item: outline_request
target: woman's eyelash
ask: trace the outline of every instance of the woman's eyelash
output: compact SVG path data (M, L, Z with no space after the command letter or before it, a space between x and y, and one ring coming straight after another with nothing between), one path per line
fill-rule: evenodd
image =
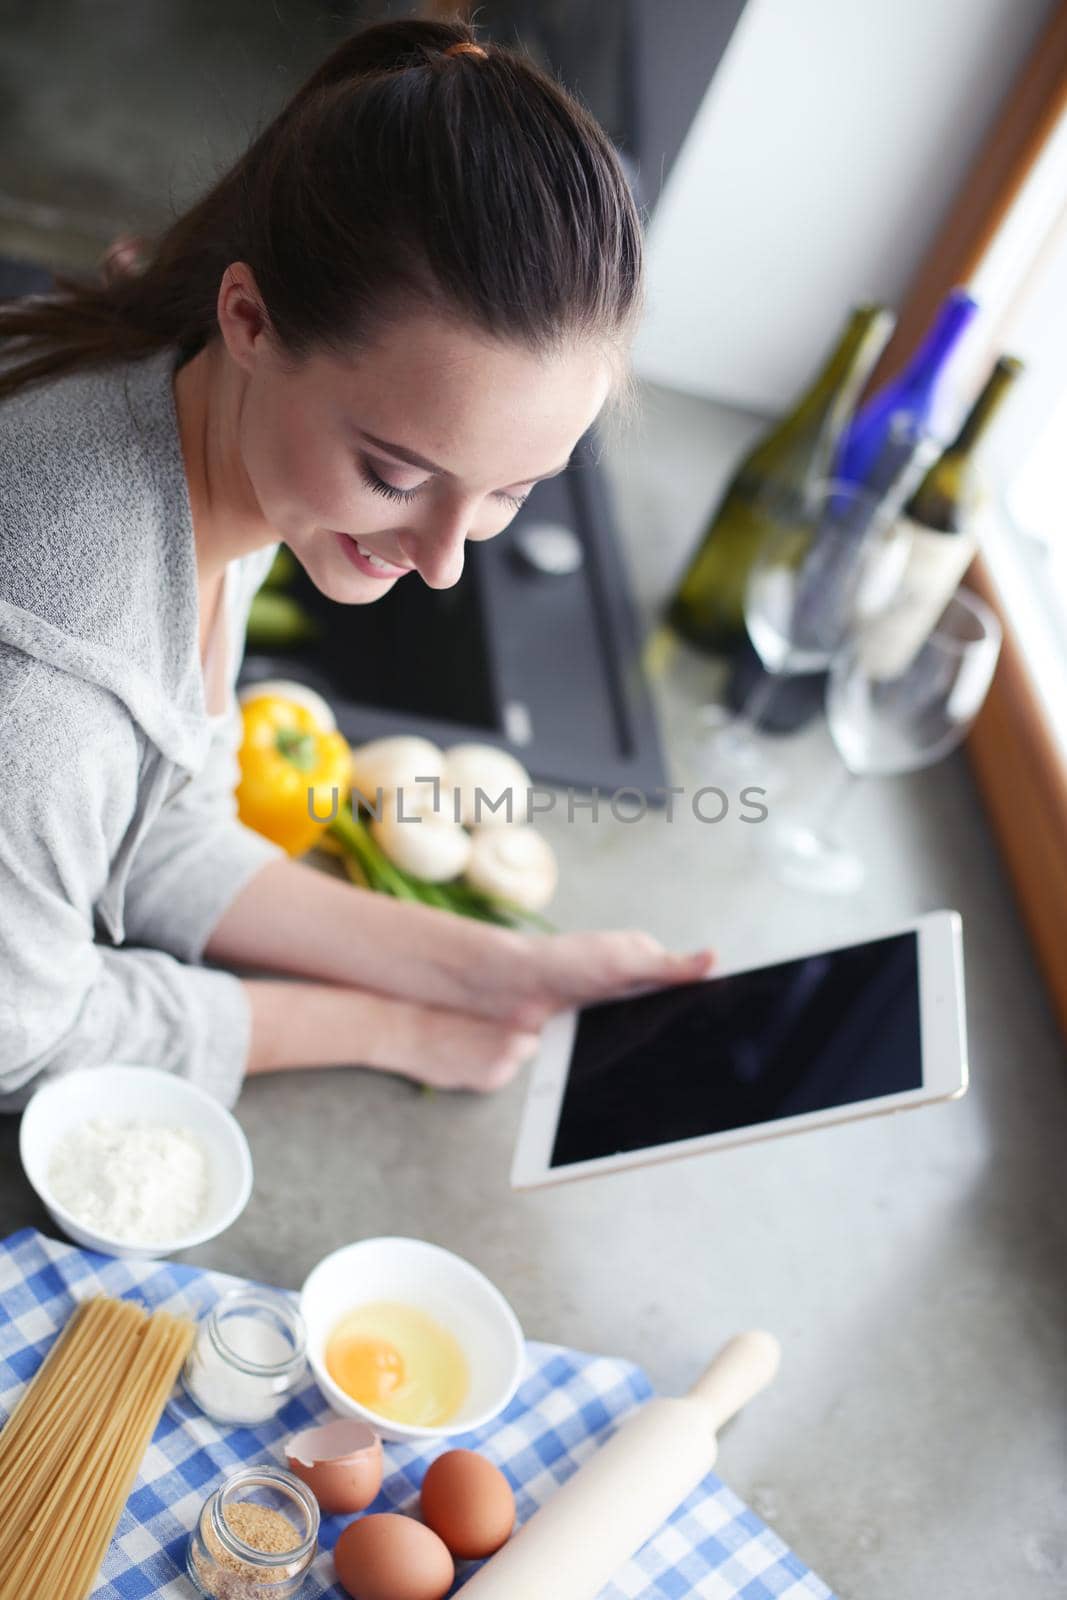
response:
M364 464L360 470L364 483L375 492L395 502L405 503L412 500L421 492L421 488L410 490L401 490L381 479L368 465ZM496 496L517 509L524 504L529 495L513 496L499 491Z
M406 502L416 497L420 490L401 490L385 482L368 467L364 466L361 470L361 474L366 485L376 492L391 500L398 502Z

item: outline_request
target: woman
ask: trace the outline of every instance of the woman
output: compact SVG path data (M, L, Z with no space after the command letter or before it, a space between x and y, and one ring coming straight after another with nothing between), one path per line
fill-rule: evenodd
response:
M602 129L557 84L517 53L478 46L466 26L404 20L370 27L339 47L217 186L162 237L139 271L0 310L0 699L5 727L0 877L0 1106L17 1107L44 1077L120 1058L180 1072L231 1104L247 1072L358 1062L447 1087L494 1089L514 1075L552 1011L640 986L694 980L708 969L710 953L676 957L639 932L527 936L377 897L294 861L237 822L233 800L240 721L232 692L250 599L283 540L321 591L340 604L371 604L400 580L447 588L460 578L465 541L499 534L538 479L555 474L610 397L626 391L625 349L641 306L641 230L622 172Z

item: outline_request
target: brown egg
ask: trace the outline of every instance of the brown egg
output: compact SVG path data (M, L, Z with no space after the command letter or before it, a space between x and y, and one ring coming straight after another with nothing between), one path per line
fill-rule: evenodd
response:
M492 1554L504 1544L510 1536L515 1521L515 1499L508 1481L495 1465L473 1451L456 1449L437 1457L428 1468L422 1483L420 1503L423 1519L441 1538L455 1558L480 1559Z
M381 1486L383 1472L381 1440L370 1426L357 1420L340 1420L305 1429L288 1440L284 1448L288 1466L311 1489L323 1511L329 1514L357 1512L366 1508L376 1497Z
M453 1582L456 1568L446 1547L434 1532L409 1516L383 1512L358 1519L344 1529L335 1546L334 1557L338 1580L353 1600L443 1600Z

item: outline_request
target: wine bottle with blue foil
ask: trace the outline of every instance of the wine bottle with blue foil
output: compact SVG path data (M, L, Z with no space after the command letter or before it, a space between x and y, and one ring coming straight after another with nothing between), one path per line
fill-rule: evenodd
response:
M913 491L930 461L923 448L933 440L939 427L946 369L979 306L963 289L953 289L945 299L923 341L902 370L874 392L844 431L831 474L835 478L863 485L892 509L898 509ZM826 674L820 673L792 679L780 686L757 725L769 732L786 733L802 728L822 709ZM725 696L731 708L738 709L748 702L764 674L759 658L746 640L738 654Z
M979 308L976 301L962 289L956 288L946 296L933 323L913 357L898 375L879 388L860 408L845 431L832 476L861 485L873 493L882 494L902 489L901 504L915 484L899 486L893 469L900 466L894 447L896 440L903 447L924 437L938 436L944 379L949 361Z
M673 629L696 648L712 654L731 654L745 638L744 597L748 576L764 538L776 522L793 517L812 479L826 477L857 399L890 335L895 318L880 305L857 306L821 372L784 418L765 434L736 470L668 607L667 618Z

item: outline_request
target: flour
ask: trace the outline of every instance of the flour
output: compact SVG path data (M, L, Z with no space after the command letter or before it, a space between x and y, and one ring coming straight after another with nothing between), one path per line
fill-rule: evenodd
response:
M75 1128L58 1141L50 1160L48 1180L54 1199L84 1227L117 1242L138 1246L171 1241L196 1230L206 1210L210 1191L210 1167L208 1153L201 1141L185 1130L154 1124L99 1118Z

